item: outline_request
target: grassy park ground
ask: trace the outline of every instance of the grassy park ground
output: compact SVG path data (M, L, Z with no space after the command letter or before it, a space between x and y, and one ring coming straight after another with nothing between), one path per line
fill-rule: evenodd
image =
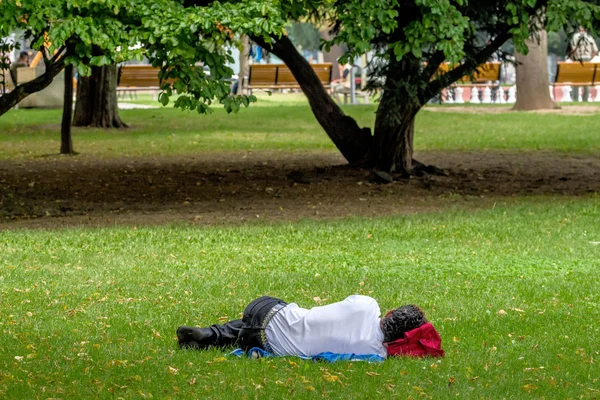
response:
M16 110L0 118L0 364L0 398L341 398L599 398L600 280L600 114L593 109L573 109L556 114L511 113L484 107L476 113L436 106L419 114L417 122L416 157L446 169L448 177L421 177L384 186L369 183L364 172L347 168L301 100L284 102L274 97L233 117L218 111L208 117L166 108L122 111L121 116L132 127L122 133L77 128L73 135L78 157L57 156L59 111ZM238 316L247 302L265 293L310 307L362 292L378 299L383 311L409 301L421 305L440 333L448 356L438 360L394 359L381 364L354 363L320 364L289 358L253 360L231 358L222 351L193 352L177 350L174 331L178 325L204 325ZM345 108L363 124L373 123L373 105Z

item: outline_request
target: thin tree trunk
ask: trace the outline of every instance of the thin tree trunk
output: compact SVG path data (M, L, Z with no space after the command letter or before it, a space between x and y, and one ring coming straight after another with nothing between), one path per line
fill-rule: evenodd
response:
M240 39L242 45L242 49L240 51L239 61L240 65L240 70L238 76L238 85L236 94L240 95L243 94L244 88L245 79L249 74L249 63L250 45L250 41L248 35L242 35Z
M317 120L342 154L350 164L363 165L367 162L372 140L370 128L360 128L354 119L345 115L325 89L309 63L300 55L288 37L285 36L274 41L273 45L266 43L261 37L251 37L254 41L271 52L284 61L296 79L307 98Z
M72 142L71 127L73 108L73 65L70 64L65 67L64 96L63 111L61 127L61 143L60 154L74 154L74 151Z
M92 75L89 77L82 77L79 81L77 92L77 99L74 118L73 125L78 126L83 126L109 128L123 128L128 126L120 119L118 112L118 106L116 90L117 86L118 71L116 65L97 67L92 68Z
M542 30L537 33L538 37L530 38L527 42L529 50L528 54L524 55L519 53L516 54L516 77L517 99L513 110L531 110L554 109L559 108L550 97L549 89L547 41L547 34L545 30Z

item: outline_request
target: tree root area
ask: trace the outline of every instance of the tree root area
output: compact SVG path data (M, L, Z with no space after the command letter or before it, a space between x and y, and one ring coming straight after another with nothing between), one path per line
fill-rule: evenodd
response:
M348 166L339 154L331 152L230 152L200 154L195 156L126 158L105 159L86 156L51 156L34 160L0 161L0 229L27 227L52 228L64 226L146 225L179 222L198 224L234 223L253 221L291 221L306 218L342 218L348 216L377 216L440 210L459 202L484 206L516 196L583 196L600 191L600 156L581 155L577 156L552 153L446 152L421 152L416 157L424 166L435 165L436 170L384 185L372 182L369 178L371 171ZM445 173L435 173L438 168Z

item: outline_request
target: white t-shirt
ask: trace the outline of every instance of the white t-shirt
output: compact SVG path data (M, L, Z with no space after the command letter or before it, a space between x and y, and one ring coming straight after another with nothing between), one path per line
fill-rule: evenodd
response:
M323 352L329 352L341 354L376 354L382 357L387 358L387 352L383 345L384 336L380 326L380 309L376 301L368 296L353 295L340 302L309 309L300 308L296 303L288 304L273 317L265 329L265 333L269 344L277 355L313 356Z

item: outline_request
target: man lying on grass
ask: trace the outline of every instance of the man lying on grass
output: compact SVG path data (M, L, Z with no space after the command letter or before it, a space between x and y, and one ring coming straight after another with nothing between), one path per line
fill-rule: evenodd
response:
M206 328L182 326L176 330L180 348L204 349L211 346L225 347L237 344L243 351L248 352L256 348L273 355L311 357L325 353L361 355L376 355L384 359L390 356L404 355L413 356L444 356L439 335L432 325L428 323L422 310L414 305L406 305L391 311L381 318L379 305L372 297L353 295L340 302L308 309L302 308L294 303L288 304L280 299L264 296L253 301L246 307L241 320L233 320L221 325L216 324Z

